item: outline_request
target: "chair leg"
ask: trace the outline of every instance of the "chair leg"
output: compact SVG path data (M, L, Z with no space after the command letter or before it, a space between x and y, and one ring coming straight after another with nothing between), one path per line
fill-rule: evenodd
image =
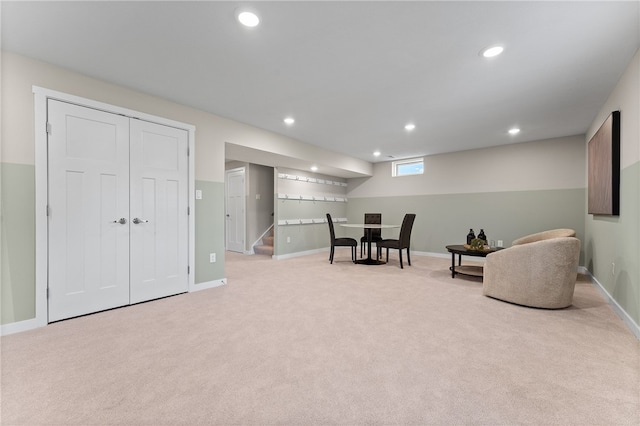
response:
M360 249L360 256L362 259L363 255L363 250L364 242L361 242Z
M399 249L399 260L401 269L403 269L402 251L402 249Z
M408 265L411 266L410 253L409 248L407 248L407 257Z
M388 264L389 258L389 249L387 246L386 251L386 261Z
M356 263L357 255L357 246L353 246L352 249L352 259L353 263Z
M330 260L331 265L333 262L334 252L335 246L332 245L331 247L330 256L329 258Z

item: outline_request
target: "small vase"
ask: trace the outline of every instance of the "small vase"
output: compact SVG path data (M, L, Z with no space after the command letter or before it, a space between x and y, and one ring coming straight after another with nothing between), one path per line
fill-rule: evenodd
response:
M471 241L476 238L473 229L470 229L469 234L467 236L467 243L468 245L471 244Z

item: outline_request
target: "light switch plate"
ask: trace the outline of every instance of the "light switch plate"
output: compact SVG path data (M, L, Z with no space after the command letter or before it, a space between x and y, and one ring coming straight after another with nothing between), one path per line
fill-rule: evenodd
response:
M199 200L202 199L202 191L200 190L196 190L195 193L195 198Z

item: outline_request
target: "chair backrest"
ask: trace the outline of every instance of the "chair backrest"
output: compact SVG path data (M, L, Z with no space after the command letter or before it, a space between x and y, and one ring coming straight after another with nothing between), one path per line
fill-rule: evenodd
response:
M335 241L335 233L334 228L333 221L330 214L328 213L326 214L327 220L328 226L329 226L331 242L333 245L333 241Z
M405 214L401 228L399 238L399 244L401 248L409 248L412 228L416 215L417 214Z
M382 222L382 214L378 213L365 213L364 216L364 223L367 224L381 224ZM373 229L372 228L371 233L372 238L381 237L381 229ZM365 237L367 236L367 232L365 230Z

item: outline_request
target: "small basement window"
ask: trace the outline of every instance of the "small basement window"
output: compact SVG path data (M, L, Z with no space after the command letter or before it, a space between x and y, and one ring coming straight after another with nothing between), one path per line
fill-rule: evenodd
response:
M392 176L394 177L424 174L424 162L423 158L414 158L410 159L395 161L392 164Z

